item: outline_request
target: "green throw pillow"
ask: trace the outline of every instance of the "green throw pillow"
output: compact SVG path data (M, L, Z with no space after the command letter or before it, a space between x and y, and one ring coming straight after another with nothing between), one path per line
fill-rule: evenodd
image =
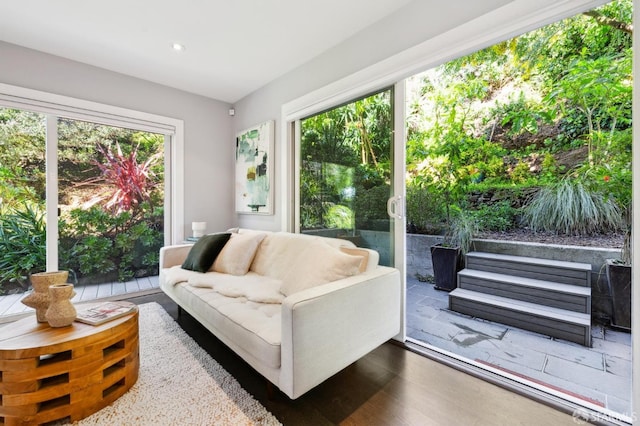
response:
M189 252L182 266L183 269L187 269L204 273L208 271L218 255L229 239L231 234L229 233L218 233L203 236L195 243Z

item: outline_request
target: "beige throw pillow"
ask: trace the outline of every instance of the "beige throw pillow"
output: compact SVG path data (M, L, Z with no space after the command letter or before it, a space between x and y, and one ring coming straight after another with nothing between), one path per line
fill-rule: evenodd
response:
M362 258L361 262L359 266L359 272L364 272L367 268L369 257L369 252L361 248L357 248L341 246L340 249L344 253L355 256L359 256Z
M284 279L280 292L287 296L312 287L345 278L359 273L359 268L363 257L350 255L342 252L337 248L332 246L322 241L318 240L308 243L303 252L298 258L303 260L296 263L292 264Z
M263 239L265 238L266 234L254 233L249 234L233 233L224 247L217 257L210 270L217 272L235 275L245 275L248 271L258 248Z

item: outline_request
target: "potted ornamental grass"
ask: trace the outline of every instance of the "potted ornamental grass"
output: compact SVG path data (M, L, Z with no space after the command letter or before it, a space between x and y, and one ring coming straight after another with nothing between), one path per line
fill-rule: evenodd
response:
M439 290L450 291L454 290L457 286L457 273L464 265L464 255L469 252L472 246L473 238L478 231L479 227L478 223L475 217L463 210L457 210L453 216L447 229L442 243L436 244L430 248L434 276L435 288Z

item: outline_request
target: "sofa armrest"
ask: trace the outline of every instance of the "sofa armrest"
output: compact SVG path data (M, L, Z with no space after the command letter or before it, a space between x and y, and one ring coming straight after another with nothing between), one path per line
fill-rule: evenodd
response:
M190 250L193 246L193 244L183 244L179 245L164 246L160 249L159 258L159 267L161 270L165 268L169 268L178 265L182 265L188 254Z
M292 294L283 301L282 314L281 374L279 388L291 398L296 398L365 355L400 332L401 308L401 278L398 269L378 265L374 270Z

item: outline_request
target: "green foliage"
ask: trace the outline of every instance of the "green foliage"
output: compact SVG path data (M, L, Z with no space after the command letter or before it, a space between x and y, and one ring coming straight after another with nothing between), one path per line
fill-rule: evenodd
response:
M386 208L386 204L391 195L390 187L387 183L367 189L364 188L356 189L356 196L354 200L355 220L356 229L366 229L387 230L388 226L389 220ZM383 225L383 229L379 228Z
M601 190L604 201L611 199L624 210L631 200L631 92L632 88L631 61L632 1L618 0L597 9L551 25L460 58L424 73L408 83L410 90L416 83L420 87L410 91L407 125L407 187L422 187L449 208L448 221L452 224L452 212L465 206L470 189L476 190L482 183L515 187L552 186L566 175L581 175L587 191L592 194ZM513 225L514 212L506 207L494 213L501 219L487 226L498 229ZM597 225L585 225L590 232L605 232L613 226L608 220L616 220L607 213L609 204L604 203L603 220L596 221ZM574 166L584 146L589 151L586 160ZM482 205L473 213L488 220L491 214L484 214Z
M18 110L0 108L0 197L1 203L0 208L20 208L26 202L39 204L44 193L45 169L44 165L45 155L45 115Z
M27 203L24 207L0 215L0 295L5 292L2 283L15 282L26 291L28 288L28 277L31 273L44 271L46 266L46 228L44 215L38 207Z
M302 229L323 228L342 228L353 229L354 225L367 226L382 216L380 202L386 219L386 200L389 196L389 187L391 148L391 112L390 91L384 91L305 119L301 121L301 152L302 166L300 172L300 220Z
M163 214L162 209L151 210L147 208L148 213L136 218L129 212L122 212L115 215L99 208L95 207L88 210L75 209L70 212L68 216L60 220L60 263L63 268L74 272L78 278L94 275L114 273L120 281L125 281L135 276L145 276L157 273L159 248L163 245L162 225L161 220Z
M496 107L492 112L496 118L500 118L500 124L509 129L508 135L515 136L528 132L534 134L538 132L539 128L539 123L544 121L549 122L550 118L548 114L543 110L539 104L527 99L523 91L520 91L517 98L509 103L503 105L498 102Z
M605 160L594 158L594 150L602 143L607 143L607 134L601 132L606 131L612 134L619 126L623 129L630 125L632 84L631 71L631 53L593 59L576 58L569 65L565 75L551 86L552 89L546 97L546 101L552 107L558 107L561 112L574 107L583 114L587 125L587 140L589 148L589 160L591 164ZM597 133L605 137L595 137Z
M622 223L621 212L614 200L604 195L599 191L591 189L579 180L566 178L554 185L542 188L525 208L523 218L533 231L549 231L561 234L574 235L586 235L597 232L620 230Z
M153 206L162 206L163 188L157 184L163 180L163 162L155 161L163 155L164 136L97 124L65 119L58 119L58 142L59 204L61 208L59 264L82 279L89 279L91 274L107 274L109 280L157 274L158 251L163 242L163 211ZM45 229L43 216L39 209L25 206L40 205L45 197L45 115L25 111L0 108L0 214L2 219L0 230L3 239L0 266L0 285L16 282L26 288L26 277L34 270L41 271L45 269ZM128 215L110 214L97 205L87 211L77 207L102 200L97 194L112 200L114 207L130 208ZM110 193L104 179L97 179L101 168L115 186ZM95 160L100 150L108 160L96 167Z
M474 216L478 225L478 230L495 231L506 231L514 228L516 215L520 212L518 209L512 207L510 200L504 200L491 204L481 204L477 210L470 211L470 214Z
M354 214L352 210L345 206L339 205L332 205L328 210L326 215L325 226L326 228L335 229L343 229L350 230L354 228L355 219Z
M424 188L411 184L407 186L405 208L406 210L407 222L410 232L422 232L438 234L445 220L445 215L441 199L439 199L437 194Z
M454 246L460 247L461 254L467 254L471 248L473 238L479 231L479 224L475 216L467 210L457 208L453 210L451 223L445 237L443 245Z
M527 182L531 176L530 167L526 162L520 160L517 164L512 170L510 174L511 180L515 183L519 183L521 184Z

